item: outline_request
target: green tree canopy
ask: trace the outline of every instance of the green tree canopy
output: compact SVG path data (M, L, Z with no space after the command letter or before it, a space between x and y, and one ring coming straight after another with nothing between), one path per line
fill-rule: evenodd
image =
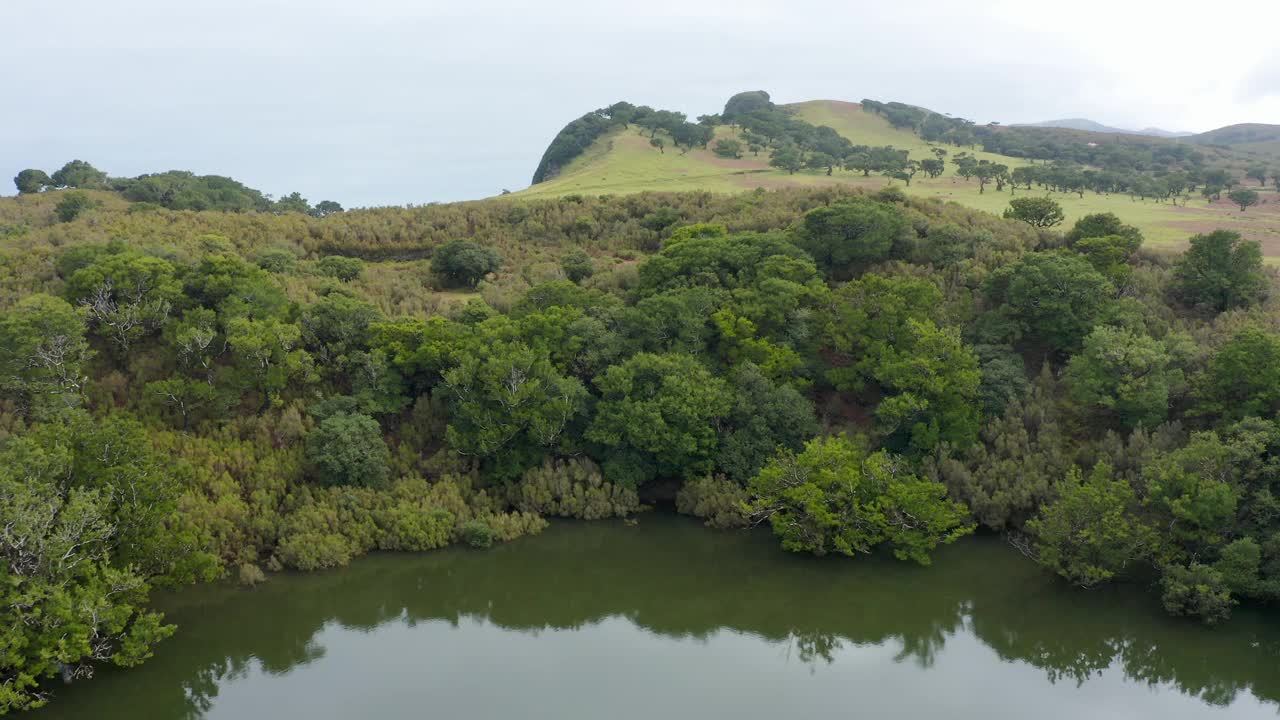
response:
M1190 238L1190 246L1178 260L1175 271L1174 289L1185 302L1219 312L1256 303L1266 294L1267 282L1263 272L1261 250L1258 242L1244 240L1235 231L1217 230L1207 234L1200 234Z
M749 485L754 517L768 520L785 550L823 555L832 552L851 556L869 553L882 544L887 545L898 559L930 564L929 553L940 544L950 543L973 530L963 506L948 499L945 487L912 474L902 462L883 452L870 454L858 444L841 437L813 439L801 453L784 452L764 467Z

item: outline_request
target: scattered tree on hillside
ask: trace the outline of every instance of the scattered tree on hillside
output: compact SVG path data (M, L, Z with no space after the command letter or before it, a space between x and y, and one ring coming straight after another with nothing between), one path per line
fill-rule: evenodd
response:
M454 240L437 248L431 258L433 270L452 282L468 287L473 287L488 274L497 271L501 265L501 255L495 250L467 240Z
M1248 168L1245 175L1250 178L1258 181L1260 187L1265 186L1268 175L1268 167L1261 165L1253 165Z
M340 213L344 212L344 208L337 202L330 200L324 200L315 205L311 212L312 216L322 218L332 214Z
M738 140L728 139L721 139L716 141L713 151L716 156L724 158L738 159L742 157L742 144Z
M1010 200L1010 207L1005 210L1004 217L1010 219L1016 219L1038 228L1050 228L1062 223L1065 218L1061 205L1048 197L1023 197Z
M771 156L770 165L777 168L786 170L789 174L793 174L804 167L805 159L801 150L797 147L793 145L786 145L774 150Z
M665 141L661 138L655 137L650 138L649 144L653 147L658 148L661 154L665 154Z
M81 216L85 212L97 207L101 204L86 193L78 191L66 192L62 198L55 206L55 213L59 220L64 223L71 222Z
M1239 188L1228 193L1228 199L1239 206L1242 212L1247 210L1248 207L1258 204L1260 200L1259 192L1251 189Z

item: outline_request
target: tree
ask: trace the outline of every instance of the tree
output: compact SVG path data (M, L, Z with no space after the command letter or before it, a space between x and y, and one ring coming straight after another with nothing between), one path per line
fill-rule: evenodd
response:
M786 170L789 174L793 174L804 167L805 163L805 159L804 154L800 148L794 145L785 145L774 150L771 156L770 162L770 166L781 169Z
M298 325L273 318L254 319L235 317L226 323L226 340L231 349L237 366L249 385L262 395L262 407L268 407L286 388L295 387L311 379L313 368L312 357L298 347L301 340L301 331Z
M84 367L91 354L85 335L86 325L85 313L60 299L49 295L35 294L22 299L13 310L0 315L0 396L15 402L21 411L39 417L55 410L78 406L85 383Z
M456 452L486 460L496 478L507 480L514 479L526 470L540 464L547 454L563 447L568 426L584 412L588 393L580 381L560 374L553 366L546 350L531 349L525 343L483 342L483 353L467 353L457 368L444 372L444 384L452 401L447 435L450 447Z
M1010 207L1005 210L1004 218L1018 220L1037 228L1050 228L1062 223L1065 218L1061 205L1050 198L1021 197L1010 200Z
M1133 241L1140 246L1143 240L1143 235L1138 228L1124 224L1114 213L1098 213L1084 216L1076 222L1065 237L1069 244L1073 245L1083 239L1114 235L1118 235Z
M741 142L731 139L721 139L716 141L713 151L716 156L724 158L734 159L738 159L742 157L742 146Z
M376 420L366 415L337 412L326 418L306 436L306 459L312 464L317 479L324 485L348 485L364 487L382 487L386 482L391 456L383 439L381 429Z
M358 279L363 269L364 263L360 258L335 255L322 257L316 264L316 269L319 274L337 279L344 282L349 282Z
M929 553L939 545L950 543L973 530L963 506L947 498L945 486L914 475L905 465L883 451L868 455L865 449L843 437L813 439L801 453L784 452L765 466L749 484L753 517L758 521L768 520L785 550L823 555L832 552L851 556L871 553L878 545L887 544L898 559L930 564Z
M820 269L838 279L851 277L866 266L889 257L896 244L905 242L910 232L910 226L903 214L894 206L859 198L855 200L818 208L806 213L795 240L797 245L811 254Z
M661 154L665 154L665 141L661 138L655 137L651 137L649 144L653 147L658 148Z
M1258 181L1260 187L1265 187L1266 182L1269 172L1268 168L1263 165L1253 165L1248 168L1246 172L1247 177Z
M323 200L316 204L310 213L314 217L322 218L330 215L344 212L344 208L337 202L330 200Z
M49 700L41 685L60 674L66 679L90 678L97 662L129 667L149 658L154 644L173 633L160 614L145 610L151 577L164 574L176 581L189 580L197 562L207 560L207 554L182 545L190 538L166 529L163 522L175 511L179 488L170 469L151 454L142 425L113 416L92 418L78 412L9 439L0 450L0 556L5 558L0 574L0 607L4 608L5 633L0 638L0 713L37 707Z
M767 92L761 90L757 91L748 91L735 94L726 103L724 110L721 114L722 121L729 124L740 123L743 118L758 111L771 109L773 105Z
M1259 204L1260 197L1257 191L1251 189L1240 188L1228 192L1228 199L1239 206L1242 212L1247 210L1248 207Z
M1140 247L1141 241L1130 236L1114 235L1084 238L1075 243L1074 249L1086 258L1095 269L1106 277L1119 289L1127 286L1132 275L1132 268L1129 263Z
M1172 288L1186 303L1202 306L1217 312L1252 305L1260 301L1266 294L1267 280L1263 271L1260 244L1256 241L1245 241L1235 231L1217 230L1206 235L1200 234L1190 238L1190 248L1178 259Z
M1085 338L1083 349L1069 360L1064 378L1070 395L1086 412L1099 417L1105 424L1117 425L1127 431L1142 425L1150 430L1165 421L1171 398L1183 385L1183 372L1174 366L1174 362L1164 343L1126 329L1100 325Z
M1065 251L1043 253L1028 253L1015 263L997 268L986 280L984 291L995 312L1010 321L1015 338L1022 338L1052 351L1067 352L1074 350L1091 330L1115 291L1110 281L1098 272L1082 257Z
M98 170L88 163L80 160L74 160L69 162L51 176L52 185L61 188L101 189L106 187L107 177L105 172Z
M606 478L615 483L636 487L658 476L692 478L710 473L718 449L717 422L731 410L732 394L724 381L714 376L691 355L639 353L621 363L610 367L593 381L601 393L595 419L585 433L585 438L606 448L604 466Z
M65 291L68 299L86 308L89 321L96 332L113 340L122 351L128 351L132 343L162 328L175 304L181 297L181 287L175 277L175 268L166 260L129 251L113 254L106 254L90 264L75 271L67 281Z
M66 193L55 206L55 213L59 220L65 223L74 221L85 212L98 207L100 203L84 192L75 191Z
M1202 416L1227 421L1251 416L1270 417L1280 409L1280 337L1255 326L1247 326L1238 332L1210 357L1204 372L1195 379L1196 413Z
M931 158L920 161L920 169L926 173L931 178L938 178L945 170L945 161L940 158Z
M580 283L593 275L596 270L591 256L581 249L574 249L565 255L561 261L561 268L569 280L574 283Z
M281 198L275 202L274 207L276 213L296 212L304 214L311 214L313 209L307 200L300 195L300 193L295 191L288 195Z
M451 282L468 287L473 287L488 274L495 272L500 268L502 260L501 255L495 250L467 240L453 240L437 248L432 256L432 269Z
M38 193L53 185L53 181L44 171L36 169L24 169L17 174L14 179L15 186L20 194L27 194Z
M1035 538L1036 561L1080 587L1089 587L1110 580L1151 555L1158 541L1156 533L1138 518L1136 492L1124 479L1113 479L1111 466L1099 462L1085 479L1075 467L1058 487L1058 497L1041 508L1039 514L1027 523L1027 529Z

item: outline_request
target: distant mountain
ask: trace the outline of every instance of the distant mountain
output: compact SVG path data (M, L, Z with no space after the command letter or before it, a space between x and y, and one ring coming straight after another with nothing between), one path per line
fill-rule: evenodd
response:
M1187 141L1199 144L1226 145L1231 146L1236 145L1272 143L1280 142L1280 125L1255 123L1244 123L1227 126L1188 137Z
M1059 128L1102 133L1143 135L1166 138L1173 138L1190 136L1194 133L1169 131L1158 128L1150 127L1139 130L1135 130L1112 127L1084 118L1071 118L1065 119L1014 125L1016 127L1036 127Z

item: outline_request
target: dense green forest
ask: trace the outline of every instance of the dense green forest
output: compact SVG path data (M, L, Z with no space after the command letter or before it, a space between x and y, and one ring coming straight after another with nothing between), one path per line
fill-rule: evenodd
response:
M228 577L253 586L274 570L335 568L370 550L423 551L461 542L480 549L542 530L549 517L610 518L665 503L723 529L768 525L787 551L854 556L878 551L925 565L936 547L975 532L1003 533L1033 561L1082 588L1123 580L1149 585L1171 613L1218 623L1238 604L1280 598L1280 315L1258 245L1225 230L1195 236L1181 256L1145 250L1141 233L1113 215L1091 215L1064 229L1053 201L1022 195L1003 218L889 189L875 194L839 189L515 199L339 212L293 196L277 201L228 179L173 173L112 181L86 163L71 163L46 180L26 170L15 179L21 195L0 200L0 567L0 713L47 702L51 679L88 677L97 663L138 664L173 628L147 607L150 589ZM805 127L770 128L768 97L745 98L719 118L766 137L796 137Z

